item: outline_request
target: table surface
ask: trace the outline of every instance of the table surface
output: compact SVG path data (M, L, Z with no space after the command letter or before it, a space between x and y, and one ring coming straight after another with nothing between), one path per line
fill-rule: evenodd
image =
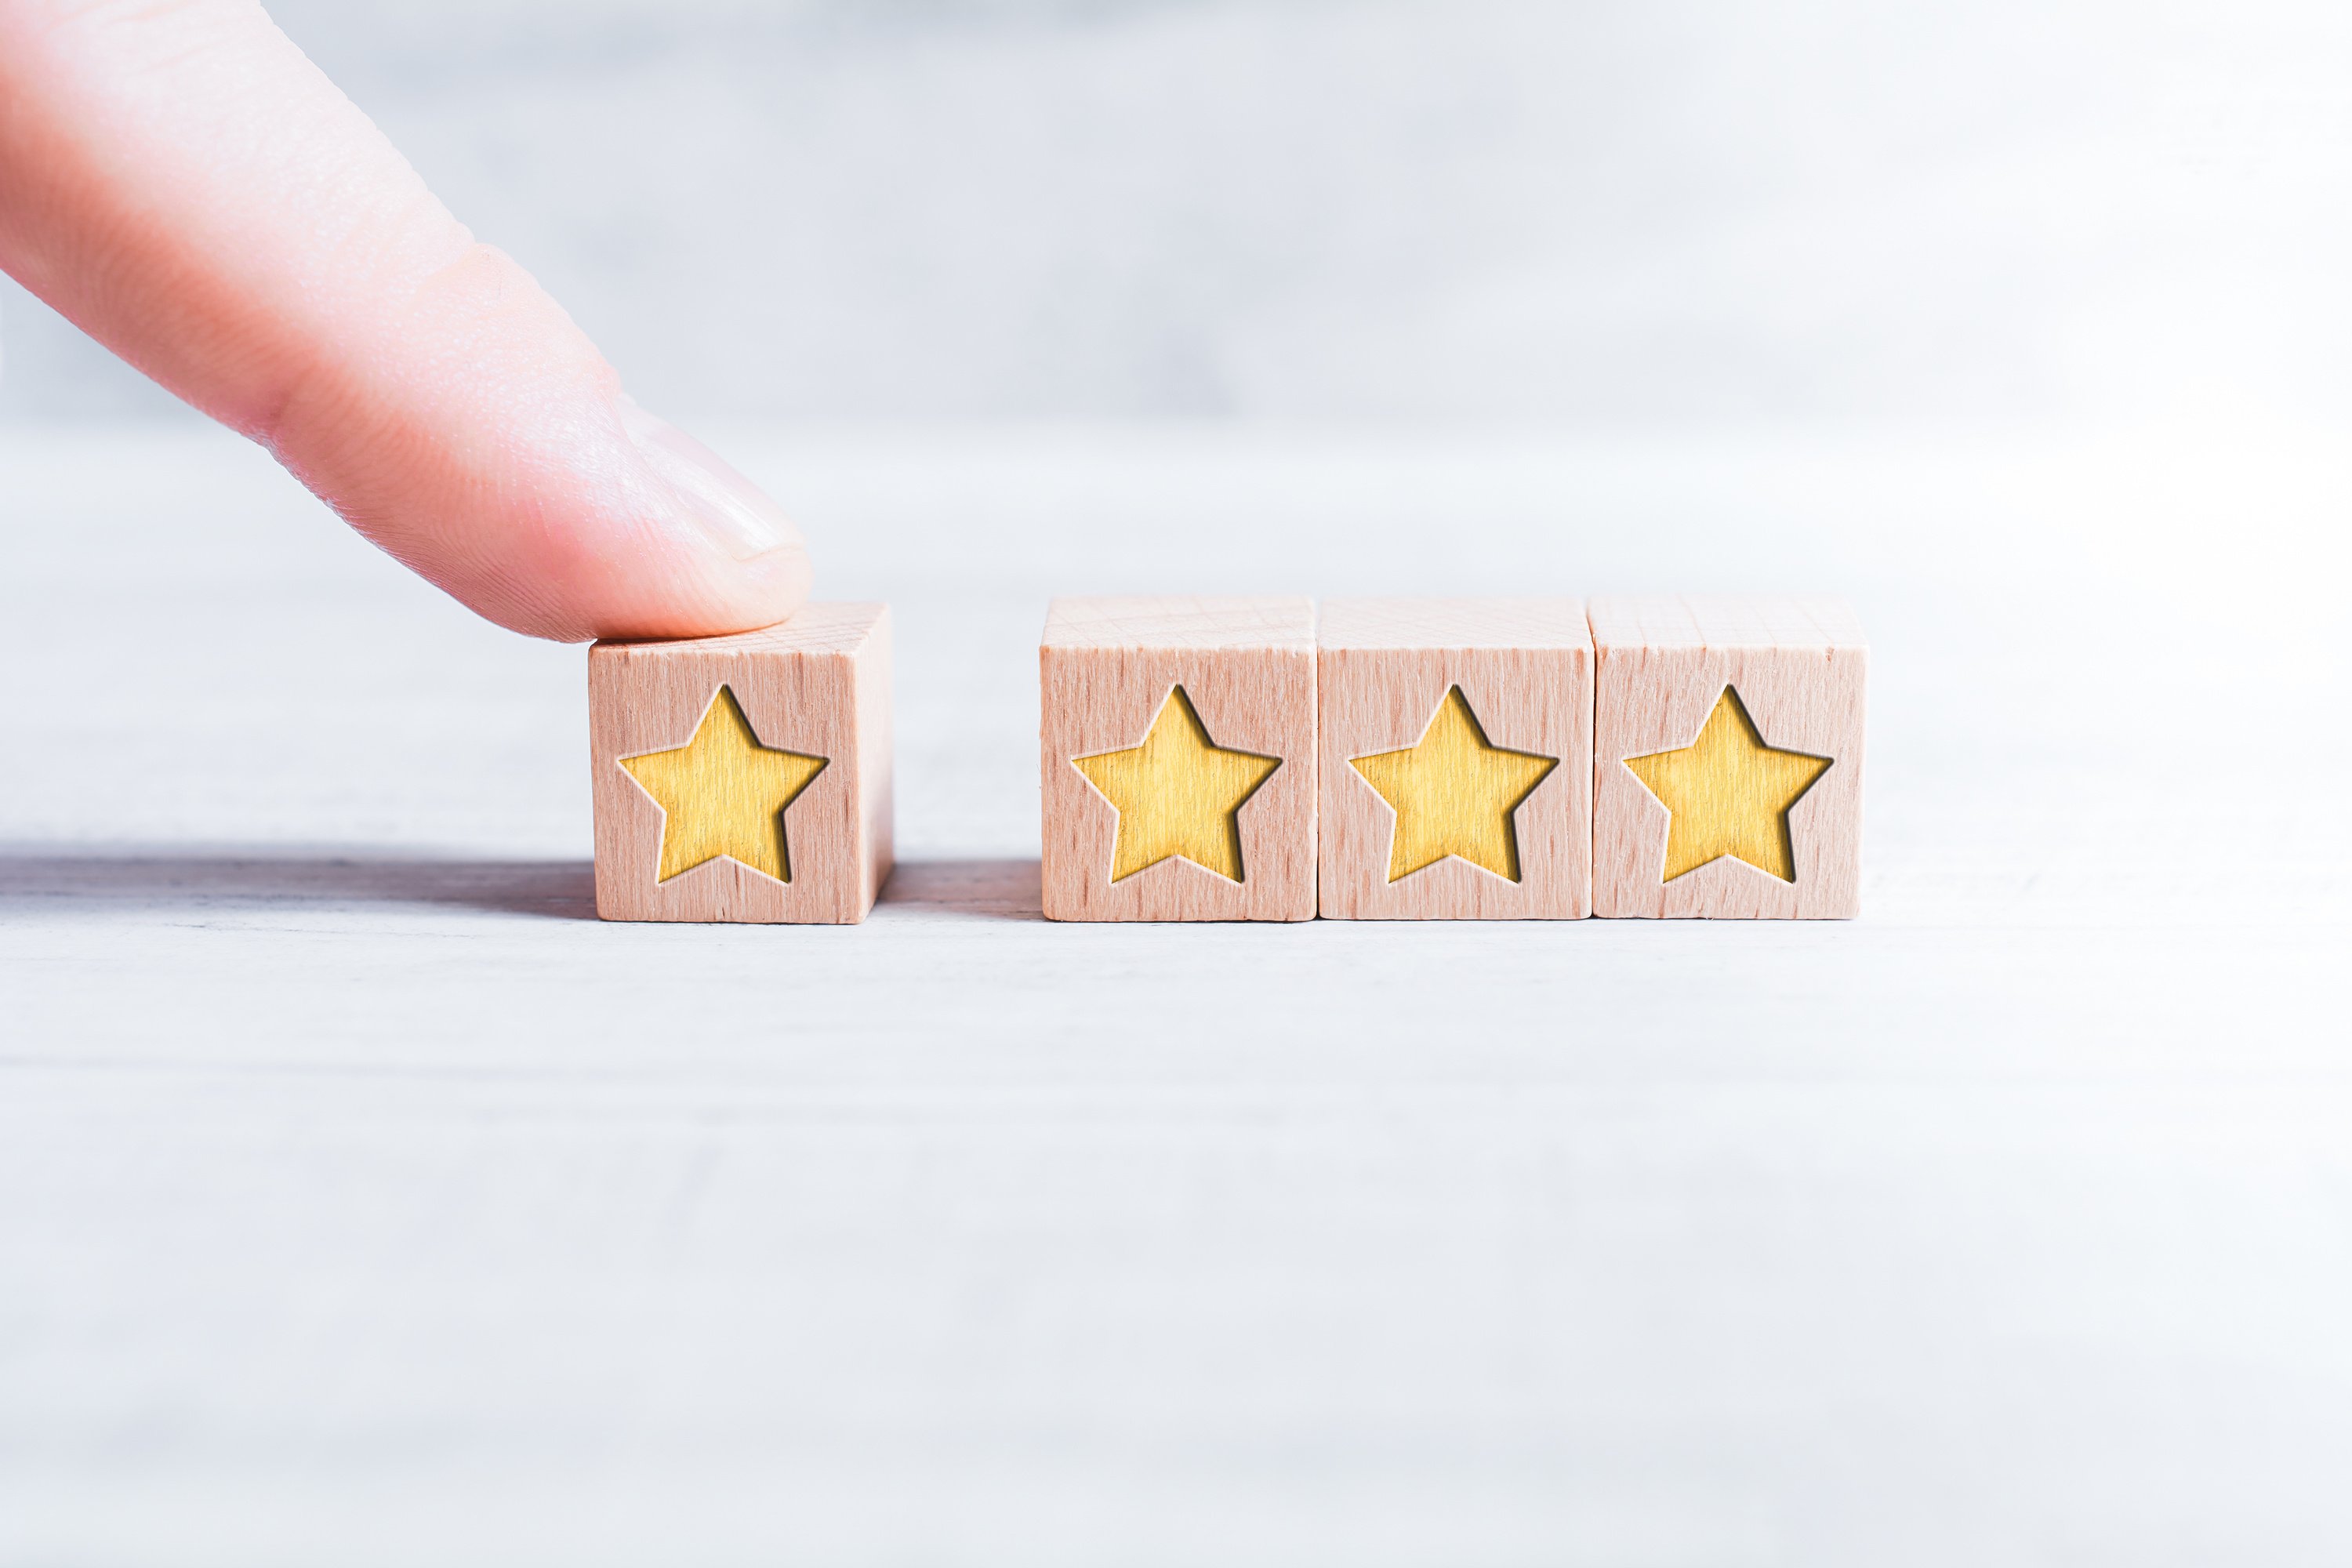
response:
M2042 441L1393 437L1165 431L736 432L730 445L808 523L825 596L889 599L898 617L899 868L868 923L846 929L604 926L592 917L583 655L480 625L353 539L257 454L221 436L169 426L0 434L0 1562L28 1563L2342 1563L2352 1551L2352 1093L2342 996L2352 873L2340 441L2135 434ZM1748 591L1847 594L1874 639L1864 915L1858 922L1059 926L1037 914L1034 641L1052 593Z

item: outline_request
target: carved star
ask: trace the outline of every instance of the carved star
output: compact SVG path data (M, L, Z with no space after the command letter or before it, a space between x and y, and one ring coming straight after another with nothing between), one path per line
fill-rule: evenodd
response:
M1662 880L1669 881L1727 855L1792 884L1797 879L1787 813L1832 764L1832 760L1768 746L1733 688L1727 686L1696 740L1686 748L1625 759L1625 763L1672 814Z
M1074 764L1118 812L1111 881L1116 882L1171 857L1181 857L1235 883L1244 880L1237 811L1281 764L1280 759L1215 746L1181 685L1172 688L1141 743L1134 748L1074 758Z
M682 747L622 758L619 763L664 811L658 881L666 881L711 859L725 856L782 883L792 879L783 812L827 764L827 759L761 745L729 687L721 686L712 698L689 742Z
M1495 746L1488 740L1458 685L1450 689L1413 747L1352 759L1350 765L1386 800L1395 814L1387 880L1393 882L1453 855L1514 883L1521 879L1514 817L1517 809L1557 765L1557 759Z

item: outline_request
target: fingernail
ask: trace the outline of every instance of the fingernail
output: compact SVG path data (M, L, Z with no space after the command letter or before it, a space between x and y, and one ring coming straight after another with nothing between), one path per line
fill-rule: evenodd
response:
M690 512L719 546L738 560L750 560L797 541L799 533L776 502L706 446L670 423L649 414L624 394L618 403L625 431L658 473L686 499Z

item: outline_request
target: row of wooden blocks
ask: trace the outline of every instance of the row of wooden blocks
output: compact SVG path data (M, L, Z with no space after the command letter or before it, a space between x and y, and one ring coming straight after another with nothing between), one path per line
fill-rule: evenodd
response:
M1865 648L1856 618L1841 602L1780 598L1066 598L1052 604L1040 649L1044 913L1055 920L1557 919L1634 916L1848 918L1857 913ZM863 919L891 868L889 616L882 605L818 604L768 631L693 642L597 645L590 658L598 911L607 919L841 922Z

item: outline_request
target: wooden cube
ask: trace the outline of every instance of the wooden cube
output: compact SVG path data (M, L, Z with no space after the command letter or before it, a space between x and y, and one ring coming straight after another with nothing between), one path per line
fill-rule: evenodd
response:
M597 643L589 653L597 913L615 921L854 923L864 920L890 869L892 854L892 751L889 611L879 604L812 603L783 625L739 636L655 643Z
M1316 721L1313 605L1297 597L1055 599L1051 605L1040 649L1044 913L1064 921L1310 920L1316 912Z
M1323 917L1341 919L1584 919L1591 911L1592 653L1583 603L1576 598L1395 599L1336 599L1321 605L1318 626L1320 780L1318 901Z
M1866 648L1857 618L1843 602L1812 599L1601 597L1589 605L1597 660L1592 900L1598 916L1853 918L1859 910L1861 799Z

